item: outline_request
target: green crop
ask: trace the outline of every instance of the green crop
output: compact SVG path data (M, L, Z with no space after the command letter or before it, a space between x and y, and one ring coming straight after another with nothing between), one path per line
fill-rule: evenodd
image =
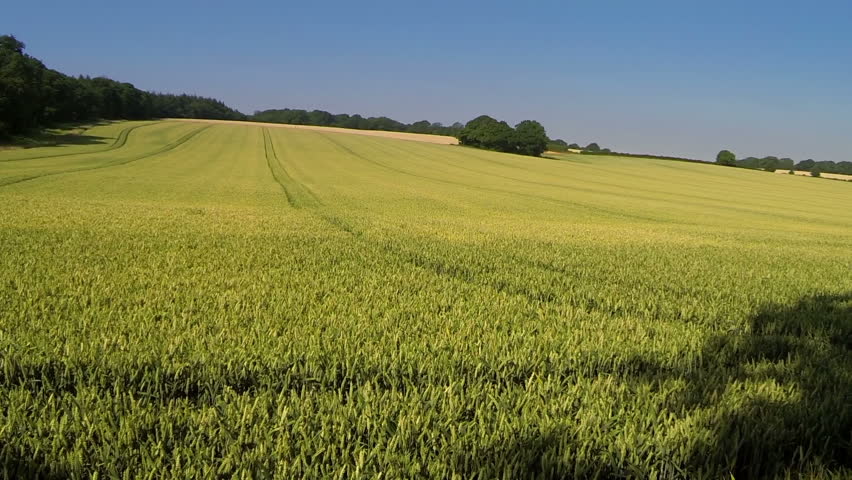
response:
M3 477L114 478L683 478L847 477L852 474L852 195L850 184L681 162L568 154L539 159L464 148L315 131L174 122L128 122L96 127L89 132L104 139L97 145L0 151L0 463Z

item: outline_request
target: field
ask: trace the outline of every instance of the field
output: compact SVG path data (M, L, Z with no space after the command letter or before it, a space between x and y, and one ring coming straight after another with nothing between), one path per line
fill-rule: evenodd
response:
M458 139L450 136L376 130L368 130L321 126L307 125L299 125L275 123L252 122L252 125L259 126L266 128L284 128L317 131L328 133L343 133L375 137L414 141L444 145L459 145ZM223 125L246 125L244 121L220 120L176 119L168 119L174 121L180 121L196 123L203 123Z
M831 173L821 173L821 177L836 180L852 181L852 175L839 174ZM795 171L794 175L807 176L811 176L811 172L807 171ZM782 174L789 174L790 170L779 170L781 169L775 171L775 173Z
M83 144L0 152L0 461L3 477L102 478L704 478L850 477L852 466L852 184L681 162L567 154L538 159L451 146L311 130L164 121L116 123L94 127Z

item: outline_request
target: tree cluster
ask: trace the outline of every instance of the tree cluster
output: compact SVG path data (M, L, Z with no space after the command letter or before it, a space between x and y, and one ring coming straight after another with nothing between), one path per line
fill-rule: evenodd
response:
M559 139L550 140L548 144L548 150L562 152L566 152L572 150L579 150L583 153L592 154L607 154L613 152L608 148L601 148L597 143L593 142L584 147L583 147L576 143L568 144L565 140Z
M839 162L827 161L815 161L811 159L801 161L797 163L792 158L780 158L773 156L769 156L761 158L753 157L749 157L742 159L737 159L733 153L727 150L721 150L717 156L716 163L723 165L762 170L773 172L779 169L803 171L844 174L852 175L852 162L846 161Z
M759 169L773 172L778 169L785 169L789 170L794 168L795 162L789 158L780 158L773 156L768 156L762 158L750 157L736 160L736 166L753 169Z
M463 125L457 122L450 126L445 126L440 123L434 123L424 120L410 124L406 124L384 116L378 117L364 117L358 114L334 114L320 110L309 111L300 109L291 109L274 109L255 112L249 119L251 121L300 125L324 126L368 130L378 130L456 136L462 130Z
M504 121L499 121L486 115L482 115L468 122L458 136L460 144L486 149L532 156L539 156L546 151L549 140L543 127L539 122L532 120L525 120L519 123L513 128Z
M72 77L48 68L40 61L24 52L25 45L14 37L6 35L0 37L0 137L59 123L84 121L96 119L137 119L175 117L181 118L242 119L242 114L228 107L218 100L190 95L176 95L146 92L138 89L129 83L124 83L102 77Z
M816 170L823 173L830 173L852 175L852 162L848 161L835 162L831 161L815 161L811 159L804 160L796 164L795 170L809 171L812 172Z

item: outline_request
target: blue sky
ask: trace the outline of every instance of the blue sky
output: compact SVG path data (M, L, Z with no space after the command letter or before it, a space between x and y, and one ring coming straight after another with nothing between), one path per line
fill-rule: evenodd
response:
M852 2L682 1L510 2L495 1L251 2L193 2L189 1L91 2L7 2L0 13L0 33L12 33L27 44L27 52L66 74L105 75L150 90L213 96L247 113L260 109L290 107L387 116L408 122L424 119L450 123L488 114L512 123L529 118L542 121L551 137L584 144L594 140L615 150L680 155L711 160L720 148L729 148L741 157L770 155L840 161L852 158Z

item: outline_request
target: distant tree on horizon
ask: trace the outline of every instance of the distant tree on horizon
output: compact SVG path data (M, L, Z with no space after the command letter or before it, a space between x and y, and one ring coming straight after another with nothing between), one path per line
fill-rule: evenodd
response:
M482 115L468 122L458 137L461 144L465 145L511 153L515 151L514 140L515 132L506 122L497 120L487 115Z
M794 166L798 170L809 171L815 167L816 163L813 159L809 159L801 161L799 163Z
M736 158L735 154L728 150L721 150L716 157L716 163L721 165L732 166L736 166Z
M812 159L803 160L797 163L792 159L788 157L779 158L774 156L767 156L762 158L750 157L735 160L734 164L739 167L753 169L760 169L772 172L782 169L796 171L809 172L815 168L819 169L820 173L832 173L852 175L852 162L846 161L841 162L827 161L816 161ZM717 156L717 163L720 163Z
M772 156L768 156L760 160L759 168L760 168L766 171L773 172L778 169L780 164L780 160L776 157Z
M407 131L413 133L429 133L433 127L432 123L426 120L421 120L413 123L408 126Z
M539 122L532 120L524 120L516 125L514 138L516 151L522 155L539 156L546 151L548 140L545 129Z
M481 115L467 123L458 135L459 141L463 145L509 153L514 153L531 156L539 156L547 150L549 141L544 128L539 122L532 120L525 120L519 123L513 129L504 121L497 120L487 115Z
M592 152L598 152L602 149L600 147L597 143L593 142L586 146L584 150L586 150Z
M785 157L780 159L779 158L778 167L778 168L783 169L792 169L794 166L795 162L791 158Z
M423 120L408 124L383 116L366 118L359 114L334 114L320 110L309 111L301 109L284 108L256 111L249 119L249 121L304 125L328 126L364 130L373 130L392 131L457 136L464 127L459 121L448 127L438 122L432 123L427 120Z

